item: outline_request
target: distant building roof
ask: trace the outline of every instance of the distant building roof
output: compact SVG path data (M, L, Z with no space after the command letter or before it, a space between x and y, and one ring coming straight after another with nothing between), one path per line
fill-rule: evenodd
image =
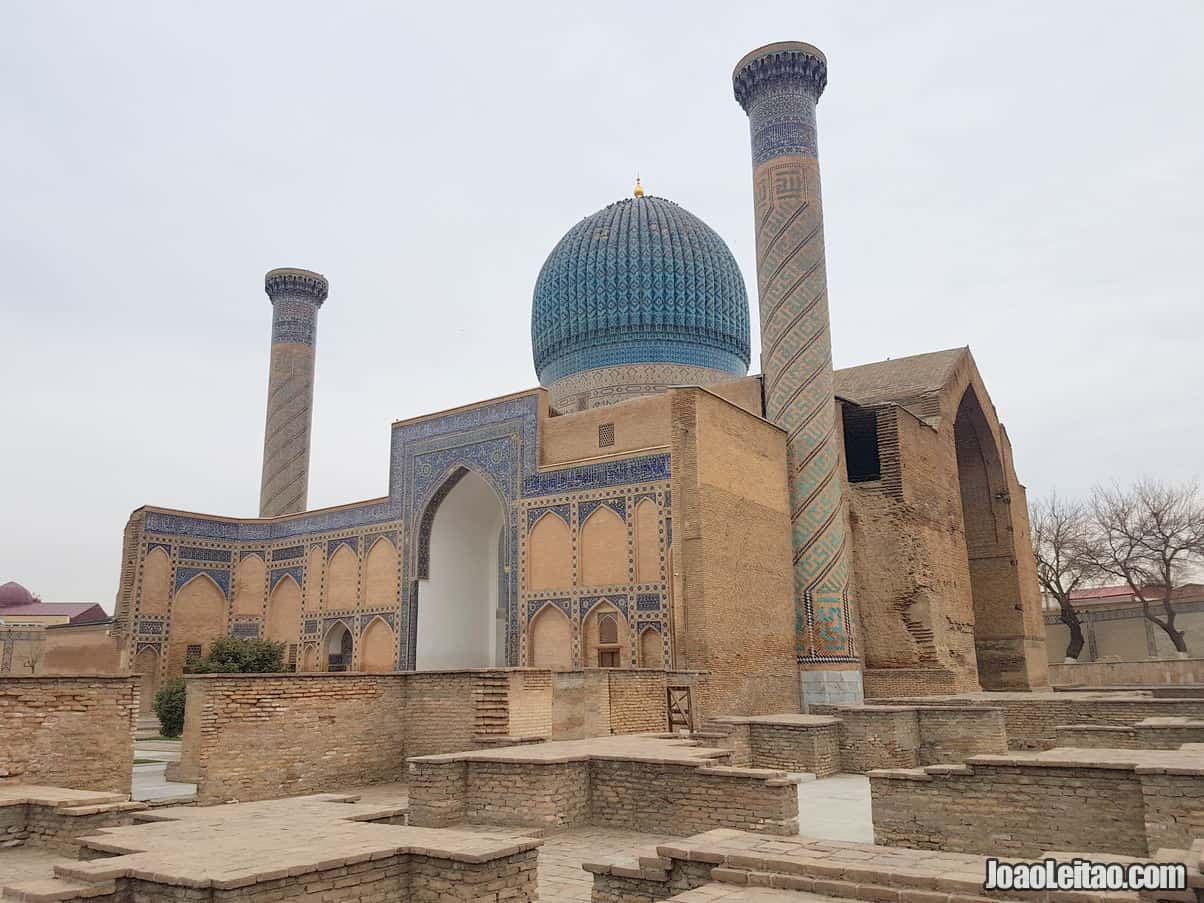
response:
M1126 585L1113 585L1109 586L1089 588L1072 591L1071 596L1071 602L1085 605L1100 604L1121 601L1129 601L1134 599L1135 595L1130 587ZM1204 595L1204 585L1189 583L1175 589L1172 595L1173 599L1193 598ZM1152 587L1147 587L1147 593L1159 592L1158 588Z
M86 623L108 619L108 615L98 604L91 602L44 602L19 583L11 581L0 586L0 620L12 617L67 617L70 623Z

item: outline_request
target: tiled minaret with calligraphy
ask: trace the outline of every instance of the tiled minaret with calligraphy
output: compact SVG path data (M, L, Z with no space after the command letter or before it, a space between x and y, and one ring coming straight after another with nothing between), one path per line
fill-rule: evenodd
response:
M854 643L848 543L834 396L815 110L827 80L827 60L817 48L801 42L782 42L761 47L741 59L733 74L734 95L749 117L752 144L763 387L766 417L787 432L788 460L798 652L804 704L861 701L862 693L860 665Z
M328 294L328 282L322 275L304 269L277 268L265 275L265 288L273 307L272 342L259 517L274 517L306 510L318 311Z

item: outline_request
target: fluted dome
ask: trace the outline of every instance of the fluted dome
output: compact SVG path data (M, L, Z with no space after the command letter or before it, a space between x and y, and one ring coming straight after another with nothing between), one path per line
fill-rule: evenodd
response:
M535 368L544 386L590 369L643 364L684 365L727 374L746 375L750 356L748 302L743 278L732 254L718 234L689 211L663 198L648 196L621 200L583 219L561 239L542 266L533 294L532 337Z

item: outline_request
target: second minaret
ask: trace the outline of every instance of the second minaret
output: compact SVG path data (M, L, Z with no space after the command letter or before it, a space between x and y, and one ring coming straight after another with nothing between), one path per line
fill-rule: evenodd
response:
M862 701L861 673L854 646L843 488L835 407L815 111L827 80L827 60L817 48L801 42L782 42L761 47L741 59L733 74L734 95L749 117L752 144L763 389L766 417L786 431L799 666L804 704Z
M318 311L328 294L328 282L322 275L304 269L277 268L265 275L265 288L273 307L272 342L259 517L272 517L306 510Z

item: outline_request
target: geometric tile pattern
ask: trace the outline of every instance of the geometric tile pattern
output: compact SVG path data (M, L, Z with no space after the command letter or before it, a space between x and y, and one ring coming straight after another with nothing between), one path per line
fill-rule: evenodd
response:
M532 305L532 345L535 367L542 384L595 368L650 362L687 364L744 375L749 359L749 322L747 296L740 269L726 244L709 226L677 204L658 197L647 196L622 199L585 218L569 230L550 253L537 278Z
M270 271L265 278L265 290L273 304L272 355L269 382L259 517L271 517L303 511L306 507L315 348L318 310L327 296L327 281L316 274L286 269Z
M815 139L815 106L826 83L826 63L821 53L808 45L792 44L767 47L742 61L733 78L736 97L749 116L753 150L758 282L766 417L787 432L798 659L801 663L857 662L850 623L848 555L835 414L821 199Z

